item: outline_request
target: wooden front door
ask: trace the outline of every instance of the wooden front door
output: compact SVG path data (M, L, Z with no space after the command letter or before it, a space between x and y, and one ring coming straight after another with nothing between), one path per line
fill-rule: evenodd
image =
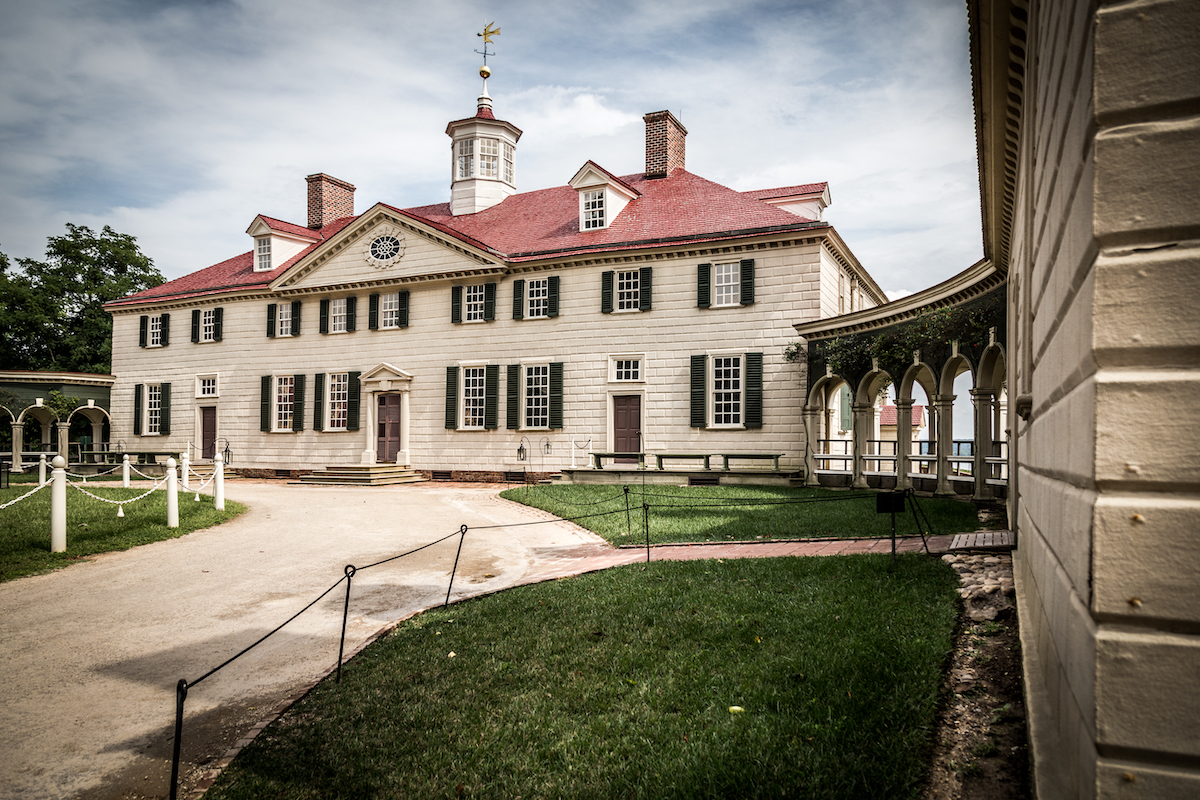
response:
M401 395L397 394L378 395L377 435L377 460L381 462L394 463L401 446Z
M214 459L217 434L217 407L201 407L201 434L200 438L201 446L200 458L205 459Z
M635 453L641 451L641 396L613 396L613 434L614 452ZM621 463L634 463L637 459L631 458L624 458L615 460Z

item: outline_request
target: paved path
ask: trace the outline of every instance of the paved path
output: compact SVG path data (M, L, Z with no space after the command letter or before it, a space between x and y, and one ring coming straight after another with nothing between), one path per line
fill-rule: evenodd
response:
M251 510L229 523L177 539L103 556L55 573L0 585L0 798L119 798L163 795L168 782L175 690L179 678L193 681L278 625L338 581L346 564L367 565L467 527L452 598L645 560L646 550L614 549L583 529L497 497L497 488L438 484L396 487L330 487L230 481L227 497L250 504ZM192 765L211 762L270 709L329 669L336 661L344 593L340 587L277 635L192 689L188 696L183 758ZM349 653L389 623L444 600L458 537L412 556L359 573L354 578L346 645ZM888 551L887 540L671 546L652 547L651 559L731 558ZM931 548L944 551L951 537L933 537ZM921 548L918 540L900 540L903 551Z

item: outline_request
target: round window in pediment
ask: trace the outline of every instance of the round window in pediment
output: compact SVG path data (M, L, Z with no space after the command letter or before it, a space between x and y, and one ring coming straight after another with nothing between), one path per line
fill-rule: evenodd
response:
M373 238L368 248L368 260L377 266L389 266L400 259L404 251L404 242L402 238L392 233L387 233Z

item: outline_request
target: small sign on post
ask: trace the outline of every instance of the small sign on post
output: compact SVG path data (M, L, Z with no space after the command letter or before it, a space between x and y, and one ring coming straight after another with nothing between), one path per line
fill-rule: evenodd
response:
M892 560L894 564L896 557L896 513L904 513L906 491L894 491L890 492L877 492L876 497L876 513L891 513L891 545Z

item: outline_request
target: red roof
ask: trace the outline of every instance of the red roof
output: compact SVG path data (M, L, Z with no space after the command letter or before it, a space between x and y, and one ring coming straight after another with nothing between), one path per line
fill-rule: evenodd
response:
M726 240L779 231L828 229L828 223L809 220L773 206L748 193L738 192L677 168L666 178L650 179L640 173L617 179L637 193L607 229L580 231L578 193L568 185L512 195L493 207L471 214L452 216L448 203L405 209L389 208L512 264L564 255L640 249ZM273 230L298 233L319 239L281 267L268 272L254 272L251 252L106 305L116 307L152 301L175 300L228 291L265 288L269 283L355 219L349 216L316 231L262 216ZM767 196L787 196L795 187L761 191ZM825 184L806 184L810 187L821 187Z
M257 218L262 220L270 229L277 232L290 234L311 240L318 240L321 238L320 234L317 230L265 216L260 214Z
M760 200L776 199L808 194L814 194L823 193L828 185L827 181L818 183L806 184L770 189L754 190L741 193L745 196Z
M894 405L885 405L880 409L879 420L880 426L895 426L898 424L897 417L897 407ZM924 414L925 406L915 403L912 407L912 416L911 425L915 428L924 426L925 422Z

